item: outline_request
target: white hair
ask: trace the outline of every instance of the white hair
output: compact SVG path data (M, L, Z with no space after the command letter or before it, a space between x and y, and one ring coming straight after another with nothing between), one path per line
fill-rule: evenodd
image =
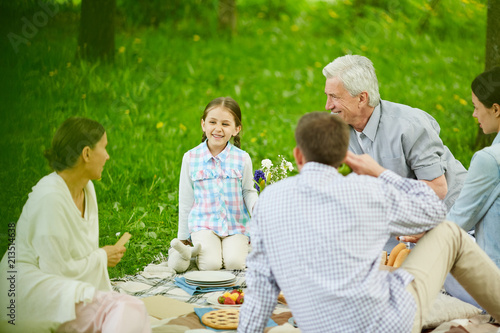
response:
M345 88L351 96L356 96L365 90L368 94L368 102L369 106L374 107L378 105L380 100L380 96L378 82L372 62L367 57L356 55L346 55L336 59L323 68L323 75L328 79L338 77L342 82Z

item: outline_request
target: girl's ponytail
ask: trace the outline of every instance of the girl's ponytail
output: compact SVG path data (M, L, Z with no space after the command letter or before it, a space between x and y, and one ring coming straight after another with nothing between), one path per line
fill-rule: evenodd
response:
M234 138L234 145L239 148L241 148L240 139L239 132Z

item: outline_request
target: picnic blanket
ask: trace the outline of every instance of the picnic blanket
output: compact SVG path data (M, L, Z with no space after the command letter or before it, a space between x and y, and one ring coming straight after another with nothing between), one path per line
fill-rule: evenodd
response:
M113 289L118 292L127 294L144 299L161 295L199 308L214 307L207 300L214 292L185 291L176 284L176 280L182 279L185 274L177 274L173 271L163 270L156 274L150 272L158 271L159 266L155 267L150 265L142 272L136 275L112 280ZM462 333L500 333L500 324L492 322L490 315L482 315L480 310L468 304L444 294L439 294L431 310L424 320L425 325L422 332L445 333L457 332ZM206 330L206 332L215 332L211 330L207 330L194 311L169 318L150 317L154 333L171 332L188 332L192 330ZM286 305L278 303L271 318L278 326L265 328L265 333L300 333L300 329L293 326L293 315ZM245 271L231 271L236 277L236 285L244 290L246 288ZM235 287L227 287L231 289Z
M161 295L175 299L184 302L198 306L210 306L206 299L214 293L198 293L190 294L175 284L175 279L183 278L185 274L180 274L172 273L163 275L163 277L159 277L142 272L134 276L127 276L112 280L112 286L115 291L128 294L137 297L142 298L150 296ZM245 271L234 270L230 272L236 276L236 281L235 286L226 288L229 290L237 286L243 289L246 289L245 276Z
M215 306L206 300L211 296L222 291L208 292L195 292L193 293L189 290L183 290L176 282L183 278L185 274L177 274L173 272L164 272L158 276L147 272L147 270L134 276L127 276L112 280L112 285L114 290L121 293L125 293L145 300L150 297L157 296L163 296L201 308L209 308ZM200 321L199 317L193 311L187 314L175 317L161 319L152 316L150 317L153 330L154 333L169 332L184 332L196 329L207 329ZM278 333L283 332L300 333L299 329L294 327L289 321L292 315L287 306L283 304L278 304L271 319L279 326L268 326L264 332ZM236 287L246 289L245 276L245 271L235 270L231 270L230 272L236 276L235 286L228 287L225 289L230 290ZM215 332L212 330L207 330L207 332Z

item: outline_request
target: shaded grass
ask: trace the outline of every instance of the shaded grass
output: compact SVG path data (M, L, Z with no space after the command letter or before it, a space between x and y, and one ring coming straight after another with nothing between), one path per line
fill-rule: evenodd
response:
M112 277L132 274L149 263L161 252L166 254L169 243L177 234L178 184L182 154L201 141L200 115L208 101L220 96L232 96L241 104L243 116L242 148L251 154L255 170L264 158L276 159L279 153L292 162L293 132L298 118L306 112L325 109L324 80L321 69L336 57L349 53L365 55L373 61L378 74L382 98L420 108L429 112L441 124L443 141L464 165L468 166L477 129L471 117L470 82L483 69L484 47L484 22L480 18L486 10L475 10L472 17L462 17L460 27L451 20L448 35L441 23L431 19L430 26L437 30L419 34L416 21L406 20L403 10L390 12L374 9L361 17L355 16L354 9L318 3L307 11L270 20L265 9L256 10L257 17L241 15L239 19L239 34L230 39L217 36L200 22L164 23L158 29L142 28L126 29L116 34L116 60L114 65L91 64L75 61L77 22L62 13L15 55L8 44L1 45L7 52L4 63L6 79L2 84L2 137L0 148L3 154L0 178L5 190L0 194L1 210L0 225L17 220L31 187L42 177L50 172L42 156L59 124L71 115L87 116L99 121L107 128L110 159L106 165L102 180L95 183L100 211L100 245L113 244L119 237L117 233L130 232L133 236L128 245L127 254L118 267L109 270ZM2 250L6 247L6 230L2 230ZM463 25L468 25L468 33L461 33ZM354 13L341 13L349 9Z

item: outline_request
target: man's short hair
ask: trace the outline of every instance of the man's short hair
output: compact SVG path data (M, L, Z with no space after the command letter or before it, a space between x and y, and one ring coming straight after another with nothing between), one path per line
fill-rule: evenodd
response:
M336 115L325 112L311 112L302 116L299 121L295 131L295 137L297 146L301 151L307 162L316 162L329 165L337 168L343 161L346 155L349 143L349 138L350 134L348 125L343 119Z
M368 94L369 100L368 106L375 107L379 104L380 98L378 83L378 81L373 64L369 59L363 56L355 55L346 55L337 58L326 66L323 68L323 75L328 79L335 77L338 77L342 82L345 88L349 93L353 97L358 95L365 90Z

